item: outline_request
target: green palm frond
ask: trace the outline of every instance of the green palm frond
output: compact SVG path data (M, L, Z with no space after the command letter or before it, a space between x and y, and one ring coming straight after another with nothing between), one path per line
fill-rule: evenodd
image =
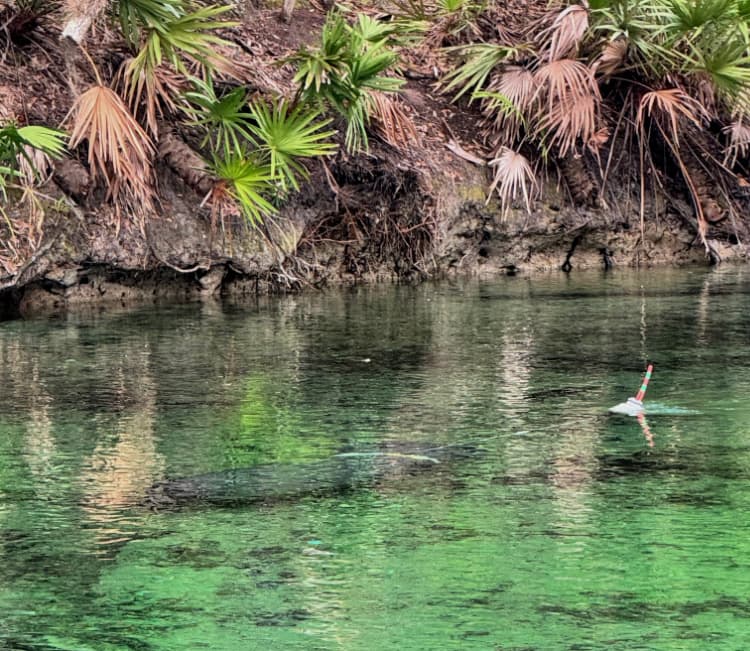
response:
M397 55L386 48L385 43L381 42L363 50L359 56L353 57L350 63L350 75L349 79L352 86L357 89L369 88L383 92L396 92L403 84L402 80L381 75L397 61Z
M6 178L18 176L19 159L24 159L36 175L37 173L33 160L26 148L35 149L53 158L60 158L65 151L67 135L61 131L44 126L30 125L22 127L18 127L13 124L8 124L0 128L0 177Z
M208 6L196 10L173 20L162 27L155 27L153 31L159 33L163 51L177 69L182 69L176 54L180 53L192 59L209 67L220 57L214 47L228 42L210 32L216 30L236 26L238 22L217 20L217 17L231 10L232 6Z
M184 5L182 0L118 0L114 5L114 10L120 24L122 32L131 47L138 47L140 43L143 29L156 29L160 26L164 26L184 15Z
M334 131L322 131L332 120L319 120L321 114L317 111L298 107L291 110L285 101L281 100L270 108L264 101L250 105L250 113L255 123L250 129L257 139L260 151L269 156L271 177L279 179L283 188L289 183L295 190L299 189L297 177L308 178L307 169L296 159L329 155L335 151L337 145L325 141L334 135Z
M276 213L276 208L263 196L274 192L273 177L270 168L266 165L261 165L245 154L240 152L234 152L228 156L214 159L212 168L218 179L226 185L226 192L237 204L245 218L253 225L262 224L264 216Z
M601 0L591 2L591 26L594 33L602 35L610 42L621 40L628 44L629 63L649 76L660 76L680 63L681 55L676 51L665 44L666 25L673 15L666 4L667 0Z
M358 36L364 41L374 44L385 40L397 33L397 26L392 23L377 20L361 12L357 17L357 21L351 31Z
M224 62L224 57L217 53L216 46L227 44L225 40L211 33L215 30L236 25L234 22L214 19L232 8L228 6L216 7L210 6L199 9L194 12L171 17L160 22L149 25L143 46L131 64L134 77L141 74L152 75L154 70L166 60L181 72L186 73L185 66L181 54L211 69L219 62Z
M520 53L519 48L490 43L480 43L449 49L457 51L465 60L445 77L446 84L444 90L449 92L457 89L456 100L467 93L471 94L484 89L491 74L497 67L510 61Z
M58 130L43 126L30 125L22 127L17 130L21 140L25 144L46 154L54 158L60 158L65 151L67 135L63 132Z
M211 75L207 74L206 79L191 78L194 90L186 92L183 96L191 103L186 111L192 119L192 124L203 128L207 132L201 146L205 146L210 141L214 143L214 148L223 151L226 156L232 151L240 151L246 141L252 141L248 120L252 118L252 114L243 110L247 103L247 92L243 86L236 87L221 97L217 95Z
M290 60L297 64L297 72L294 79L299 86L299 92L303 103L332 106L347 120L346 145L348 150L367 149L367 127L370 115L375 105L372 96L373 92L396 93L404 82L386 75L387 71L397 62L397 55L389 46L387 37L393 27L360 15L354 26L350 26L340 11L333 11L328 17L322 33L322 44L315 50L302 49Z
M714 48L694 48L692 54L689 70L693 72L704 73L710 78L717 89L731 100L741 99L745 101L750 90L750 58L747 54L746 48L741 41L725 41Z
M345 146L348 151L360 151L367 150L368 144L368 140L367 127L369 123L368 96L362 95L355 101L349 103L344 110L344 114L346 118L347 124L345 135Z
M347 72L346 63L350 37L349 28L341 13L335 12L329 16L323 27L320 47L314 50L310 50L304 47L291 57L290 61L298 65L298 69L293 81L299 85L302 91L310 96L321 93L322 86L332 84L346 76Z
M669 21L665 27L665 31L676 36L687 35L696 36L707 27L720 21L723 22L728 20L732 21L737 17L736 10L736 0L667 0L667 5L672 14Z

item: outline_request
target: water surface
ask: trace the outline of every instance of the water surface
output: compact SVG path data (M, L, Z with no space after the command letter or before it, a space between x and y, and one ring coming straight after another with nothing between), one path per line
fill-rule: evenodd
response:
M315 649L653 650L747 650L750 638L750 274L731 268L716 271L620 273L352 290L279 299L252 306L194 305L0 324L0 649L49 651ZM413 474L394 474L347 491L219 507L198 503L182 509L151 510L143 502L154 482L226 469L278 464L280 480L336 454L428 449L470 442L477 455ZM636 392L647 361L655 363L646 422L608 415L606 410Z

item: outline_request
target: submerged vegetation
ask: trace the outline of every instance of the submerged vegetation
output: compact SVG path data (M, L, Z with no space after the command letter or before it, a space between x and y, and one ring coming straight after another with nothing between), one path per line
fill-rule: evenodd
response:
M283 84L265 74L236 7L185 0L33 0L6 0L1 6L3 61L12 66L28 55L47 57L46 76L67 104L37 114L0 107L0 188L3 200L0 264L10 274L38 247L50 173L63 155L87 178L92 201L111 203L116 229L125 221L141 227L161 212L158 161L165 162L221 221L237 216L258 227L310 178L314 158L322 160L323 177L338 196L336 181L326 160L334 154L349 161L368 153L372 135L402 153L420 147L413 116L398 99L406 70L426 70L436 92L452 99L469 120L476 118L484 149L476 154L489 165L488 194L497 196L504 215L515 205L531 212L550 175L559 175L574 206L603 207L620 189L611 187L613 176L635 189L642 225L656 195L682 195L689 201L675 204L712 255L707 229L724 223L738 238L745 208L750 146L750 4L742 0L597 0L570 2L475 0L382 0L376 3L343 2L329 9L318 34L275 62L286 70ZM73 210L81 199L66 184L56 181L68 207ZM411 224L392 229L408 248L416 244L403 235L424 225ZM372 232L362 221L346 227L360 236ZM294 2L283 3L283 18L294 20ZM422 232L419 247L433 236Z

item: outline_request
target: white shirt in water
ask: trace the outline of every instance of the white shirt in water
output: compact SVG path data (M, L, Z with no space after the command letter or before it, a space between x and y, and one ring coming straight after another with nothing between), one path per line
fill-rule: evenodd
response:
M625 403L621 403L609 409L609 413L621 414L631 416L636 416L639 414L644 412L644 407L642 402L631 396Z

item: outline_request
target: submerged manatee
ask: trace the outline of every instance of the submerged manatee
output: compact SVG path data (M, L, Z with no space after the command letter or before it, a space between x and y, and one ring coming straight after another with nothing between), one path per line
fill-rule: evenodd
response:
M155 508L166 508L192 503L207 503L221 505L230 505L292 499L310 495L333 494L358 487L377 484L381 481L393 481L401 477L428 471L448 462L476 456L480 450L470 445L452 445L411 452L356 452L342 453L316 462L301 464L274 464L226 470L189 477L166 480L156 484L149 489L146 504Z

